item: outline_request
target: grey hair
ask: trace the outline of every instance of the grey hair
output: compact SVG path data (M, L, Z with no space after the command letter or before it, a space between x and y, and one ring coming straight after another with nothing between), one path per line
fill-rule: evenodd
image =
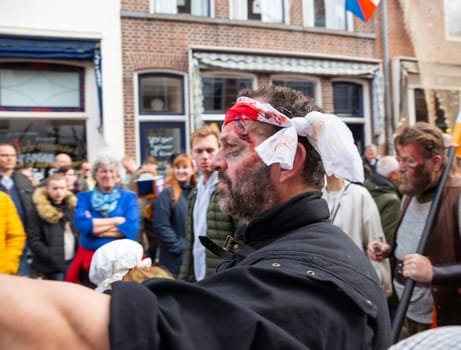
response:
M100 155L95 161L93 165L91 170L93 178L95 178L97 170L101 167L105 166L112 165L114 166L117 174L118 176L121 172L120 166L120 162L116 159L108 155Z
M393 156L384 156L378 160L376 171L379 174L383 176L388 177L391 172L399 170L399 163L395 157Z

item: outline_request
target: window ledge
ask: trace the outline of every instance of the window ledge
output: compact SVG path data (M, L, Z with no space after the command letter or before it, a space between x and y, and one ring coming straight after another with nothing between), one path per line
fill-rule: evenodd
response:
M295 32L302 32L326 35L334 35L352 37L364 39L376 39L376 33L356 32L352 32L325 28L313 27L306 27L299 25L289 25L274 23L269 23L252 20L233 20L226 18L211 18L199 16L193 16L186 14L179 14L175 15L171 14L159 14L139 12L125 11L121 10L120 14L122 18L140 19L157 20L209 24L221 25L242 26L266 29L274 29Z
M44 119L60 119L64 118L81 119L90 119L90 114L86 112L44 112L39 112L17 111L0 111L0 120L6 118L4 119L17 118L29 118L40 119L42 114Z

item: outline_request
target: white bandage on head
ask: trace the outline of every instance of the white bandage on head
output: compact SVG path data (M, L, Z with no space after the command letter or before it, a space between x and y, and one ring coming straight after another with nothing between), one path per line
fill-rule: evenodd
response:
M335 115L321 113L316 111L308 113L304 118L295 117L290 119L291 125L283 128L256 147L256 151L267 166L276 163L280 163L281 168L286 169L292 168L298 140L298 135L306 137L311 144L317 151L321 157L324 168L327 175L334 175L339 178L343 178L353 182L363 182L363 167L362 160L353 139L352 133L346 125Z

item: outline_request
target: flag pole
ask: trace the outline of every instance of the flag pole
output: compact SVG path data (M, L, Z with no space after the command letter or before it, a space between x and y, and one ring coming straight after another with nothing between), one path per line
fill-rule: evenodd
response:
M461 151L461 147L453 145L448 148L447 162L440 179L426 221L416 252L418 254L423 255L426 247L441 200L443 192L451 167L455 154L456 149L458 148L458 155ZM397 342L403 322L415 284L415 280L409 279L405 282L405 287L399 302L392 326L392 342L393 344ZM460 109L452 136L451 143L459 145L461 137L461 111Z

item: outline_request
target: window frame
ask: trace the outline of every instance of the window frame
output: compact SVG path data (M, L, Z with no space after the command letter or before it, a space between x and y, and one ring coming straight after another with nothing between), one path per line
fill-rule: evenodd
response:
M137 162L140 164L144 158L145 150L142 149L141 137L142 127L146 123L153 123L161 127L170 123L175 123L182 124L181 128L184 129L185 137L184 147L187 149L189 140L190 128L191 121L189 119L190 109L189 82L187 73L171 70L142 70L138 71L133 74L133 102L134 124L134 132ZM173 114L157 113L141 114L139 105L140 101L139 97L140 93L139 89L140 85L140 77L152 74L167 74L179 77L182 79L182 94L184 110L182 115L177 113Z
M234 20L249 21L253 23L259 23L279 25L290 25L290 0L280 0L282 15L282 20L279 22L267 21L263 21L262 13L259 19L249 18L249 12L248 10L250 6L249 0L229 0L229 7L230 19ZM240 9L244 9L243 11Z
M318 105L322 108L322 98L321 83L320 78L313 76L307 76L309 75L304 76L289 74L272 74L270 77L271 84L274 81L290 81L309 82L313 84L314 92L314 96L311 96Z
M50 113L61 112L75 112L80 113L85 112L86 108L85 101L86 103L85 90L85 67L77 65L73 65L60 63L55 63L44 61L0 61L0 69L8 69L28 71L48 71L78 73L79 107L63 107L41 106L2 106L0 100L0 112L46 112Z
M192 2L197 0L184 0L185 5L177 5L177 10L175 13L161 12L156 12L154 2L156 1L154 0L149 1L150 13L158 15L168 15L189 16L200 17L215 18L215 0L206 0L208 5L207 13L203 15L196 15L192 14L192 8L193 10ZM185 12L186 9L189 9L189 12ZM167 0L170 1L172 0Z
M237 73L222 71L200 71L202 82L204 77L211 77L229 79L250 79L250 88L253 89L256 87L256 75L249 73L241 72L243 73ZM202 120L206 123L211 123L215 122L218 123L224 121L225 111L225 106L222 113L206 113L204 105L204 110L202 116ZM237 94L235 97L237 98Z
M315 26L315 13L314 4L315 0L302 0L303 22L303 27L310 27L318 29L338 30L339 31L354 32L354 19L353 14L348 11L344 10L345 15L344 20L345 28L337 28L327 25L332 22L329 16L327 19L328 13L328 8L335 5L339 6L335 0L322 0L330 3L329 6L325 3L325 27Z
M368 81L359 79L352 79L340 77L331 80L332 101L332 105L333 113L338 117L345 123L349 125L358 126L363 126L363 138L357 141L363 142L362 149L358 149L361 153L364 151L364 147L368 144L372 143L372 136L371 127L372 123L371 118L371 111L370 84L372 82ZM362 102L363 116L361 117L352 117L346 114L336 114L334 103L334 83L348 83L353 84L360 85L362 90L362 94L361 98Z
M142 72L138 73L137 78L137 94L134 96L137 96L136 100L137 104L137 115L142 116L179 116L186 115L187 108L186 103L187 99L185 94L186 78L185 74L176 73L161 71L150 71L148 72ZM142 78L151 78L153 77L176 79L180 80L180 85L182 93L180 97L181 106L181 110L178 112L170 112L162 110L154 111L156 110L148 111L149 112L144 111L141 102L144 103L142 93Z

